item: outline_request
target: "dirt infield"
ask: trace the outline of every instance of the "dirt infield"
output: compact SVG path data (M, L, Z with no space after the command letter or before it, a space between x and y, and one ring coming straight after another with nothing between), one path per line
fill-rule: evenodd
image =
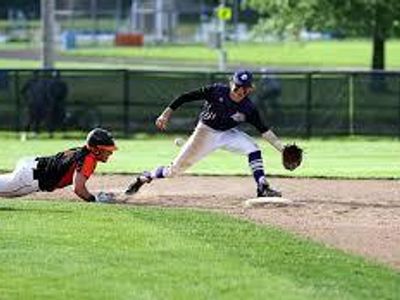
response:
M285 196L294 202L286 206L276 206L271 205L254 208L245 208L243 204L246 199L254 197L255 189L251 177L207 177L185 176L183 177L156 181L143 187L138 194L129 198L126 204L172 207L185 207L219 211L259 223L272 225L289 230L303 236L322 242L327 245L364 256L390 265L400 270L400 182L388 180L332 180L310 179L289 179L274 178L270 180L273 186L283 191ZM90 188L97 190L106 190L123 191L133 177L115 175L101 176L91 179ZM35 197L52 199L62 197L73 199L72 191L64 190L49 194L38 193Z

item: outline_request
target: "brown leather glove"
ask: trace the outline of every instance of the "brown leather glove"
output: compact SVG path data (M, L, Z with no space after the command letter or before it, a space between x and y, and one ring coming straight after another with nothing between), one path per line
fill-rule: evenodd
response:
M290 144L285 146L283 151L282 154L282 158L284 167L289 170L292 171L298 167L301 163L302 161L303 151L301 148L294 144Z

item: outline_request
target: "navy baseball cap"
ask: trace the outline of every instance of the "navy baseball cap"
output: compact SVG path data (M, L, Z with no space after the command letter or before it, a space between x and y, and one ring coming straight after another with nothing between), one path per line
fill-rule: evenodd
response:
M252 83L253 77L252 73L246 70L240 70L235 72L232 78L233 83L238 86L248 87L252 87Z

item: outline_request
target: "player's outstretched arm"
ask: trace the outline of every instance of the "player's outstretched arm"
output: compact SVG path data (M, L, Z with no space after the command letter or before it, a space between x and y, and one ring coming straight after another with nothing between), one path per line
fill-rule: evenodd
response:
M294 144L283 145L279 138L275 135L273 131L269 129L261 135L273 146L282 154L282 162L285 169L292 171L301 165L303 157L303 149L302 149Z
M211 86L205 86L198 89L193 90L182 94L173 100L157 119L155 123L157 127L161 130L165 130L172 114L176 110L182 105L189 102L195 101L204 100L208 99L213 89Z
M259 113L255 108L252 114L250 114L248 122L254 126L255 126L262 136L264 138L276 149L280 152L282 153L284 149L284 145L274 132L270 129L270 127L265 125L263 121L261 119Z
M271 129L269 129L269 130L263 133L262 136L263 137L276 149L280 152L282 153L284 149L284 146L280 139L279 139Z
M73 189L76 195L82 199L87 202L92 202L111 203L115 203L116 201L116 195L112 193L100 192L96 195L91 194L86 187L87 177L85 176L80 172L76 171L74 174L73 183Z
M173 110L169 107L167 107L158 118L157 118L155 123L158 129L159 128L160 130L164 130L166 129L170 118L173 112Z
M85 201L90 202L94 202L96 199L94 195L90 193L86 187L86 183L87 179L83 174L77 171L75 171L73 181L73 190L76 195Z

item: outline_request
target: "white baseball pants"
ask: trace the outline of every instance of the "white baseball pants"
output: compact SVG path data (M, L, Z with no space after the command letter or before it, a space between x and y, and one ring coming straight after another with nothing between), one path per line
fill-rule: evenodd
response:
M246 155L259 150L259 148L253 139L245 133L235 128L225 131L221 131L215 130L206 125L201 122L199 122L194 131L182 148L180 152L170 166L164 169L164 177L168 177L177 175L183 172L209 154L218 149L224 149L228 151Z
M35 192L39 191L38 181L33 179L33 169L35 169L37 165L37 161L35 161L35 158L25 158L18 161L16 167L12 173L4 174L0 175L0 197L17 197L26 195Z

